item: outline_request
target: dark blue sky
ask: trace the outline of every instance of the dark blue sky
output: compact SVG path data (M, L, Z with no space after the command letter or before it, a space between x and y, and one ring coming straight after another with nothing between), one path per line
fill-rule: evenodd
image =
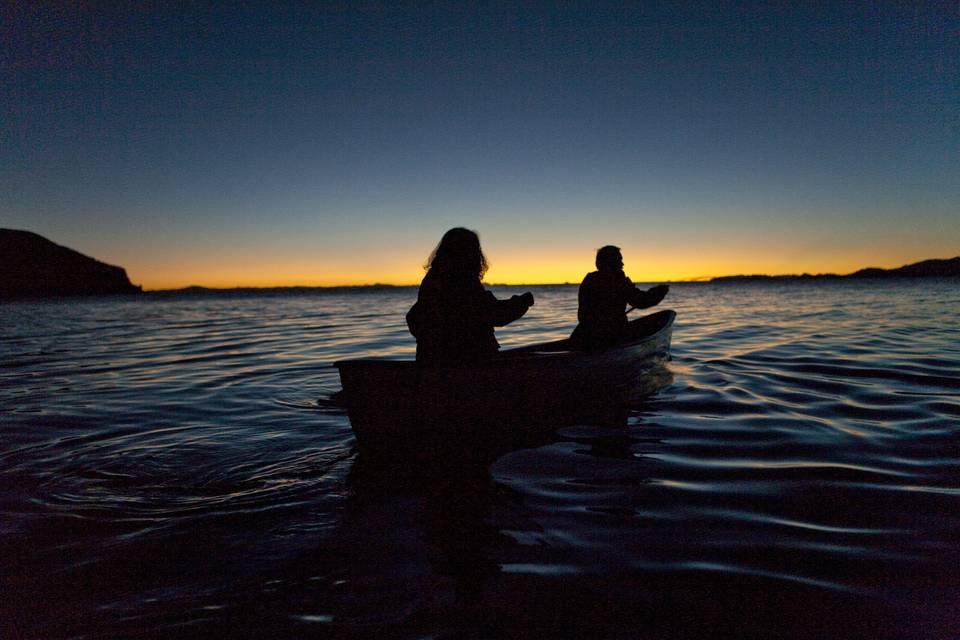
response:
M954 3L683 3L515 5L392 7L369 3L215 6L98 8L11 6L4 7L0 141L0 225L30 230L128 268L134 280L150 286L203 283L416 281L424 256L446 228L459 223L479 230L494 263L492 280L577 279L600 244L621 243L636 277L675 278L743 271L838 271L960 254L960 5Z

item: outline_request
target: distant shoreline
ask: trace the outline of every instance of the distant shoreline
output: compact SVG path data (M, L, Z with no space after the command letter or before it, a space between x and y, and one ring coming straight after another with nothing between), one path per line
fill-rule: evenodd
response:
M767 275L763 274L720 276L708 279L670 280L664 281L679 284L733 284L759 282L793 282L855 280L873 280L907 278L945 278L960 277L960 256L949 259L932 259L906 265L895 269L865 268L853 273L844 275L831 274ZM376 283L367 285L301 286L255 287L237 287L215 288L196 285L175 289L148 290L144 293L163 294L172 294L218 292L232 292L237 293L263 291L303 292L319 290L330 291L368 291L415 288L418 284L396 285ZM554 287L577 286L578 283L565 282L563 283L531 283L521 284L483 283L487 286L536 287Z
M412 288L419 286L414 284L408 285L394 285L375 283L367 285L340 285L326 286L322 285L266 286L261 287L249 286L223 287L210 287L195 285L178 288L152 289L144 289L144 293L153 294L201 294L213 292L228 292L239 293L248 292L279 291L294 292L301 291L306 292L318 290L340 291L361 290L367 291L372 290L386 290Z
M877 277L828 274L804 275L763 275L723 276L707 280L669 280L661 282L669 284L696 285L710 285L782 283L898 281L924 279L954 279L959 276L934 276L900 275ZM266 292L287 293L302 293L325 292L335 293L368 292L417 289L419 285L392 285L375 284L371 285L321 286L229 287L222 288L194 286L176 289L146 289L142 292L146 295L185 295L262 293ZM483 283L488 287L509 287L513 288L530 287L553 287L557 288L578 287L579 283L526 283L516 284L494 283ZM637 285L654 284L652 280L648 282L634 281Z
M382 283L328 286L241 286L220 288L192 285L184 287L146 290L131 283L124 268L104 263L28 231L11 229L0 229L0 300L118 294L181 295L230 293L235 294L272 292L279 293L388 291L416 288L417 283L399 285ZM828 274L774 275L737 275L662 281L672 283L707 284L711 283L732 284L763 282L794 282L901 278L960 277L960 256L948 259L931 259L892 269L868 268L846 275ZM526 284L483 283L487 286L536 287L557 287L578 286L573 282Z
M864 280L872 280L896 278L960 277L960 256L949 259L932 259L906 265L894 269L870 268L865 268L847 275L829 274L773 275L737 275L712 278L709 282L716 283L773 282L807 281L814 280L843 280L847 279Z

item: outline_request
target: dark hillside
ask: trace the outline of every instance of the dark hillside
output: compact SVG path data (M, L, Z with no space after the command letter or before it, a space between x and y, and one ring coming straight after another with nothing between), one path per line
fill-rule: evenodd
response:
M960 277L960 256L949 259L931 259L903 266L895 269L865 268L846 275L829 274L777 275L744 275L724 276L713 278L710 282L731 283L756 282L783 282L816 280L859 279L872 279L910 277Z
M103 263L73 250L56 244L32 232L0 228L0 298L141 293L141 288L131 283L124 269Z
M931 259L893 269L866 268L853 273L848 277L939 277L960 276L960 256L949 259Z

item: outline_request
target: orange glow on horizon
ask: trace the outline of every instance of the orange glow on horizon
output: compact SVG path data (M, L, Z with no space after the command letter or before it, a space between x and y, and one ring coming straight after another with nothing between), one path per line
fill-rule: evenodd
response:
M233 260L202 258L178 261L173 265L151 260L138 265L135 257L125 264L130 280L148 290L176 289L194 285L212 288L257 287L303 287L360 286L379 284L399 286L418 285L424 274L421 256L397 250L393 255L364 260L362 255L329 257L325 260L314 255L252 260L239 264ZM763 250L738 247L721 250L715 247L698 251L689 246L682 255L668 246L645 250L623 244L625 271L637 283L699 281L721 276L751 274L849 273L868 266L892 268L931 257L952 257L931 255L892 257L882 261L864 251L848 252L841 256L797 256L795 252L772 249ZM585 274L594 270L593 249L503 253L488 252L492 265L484 280L489 284L578 284Z

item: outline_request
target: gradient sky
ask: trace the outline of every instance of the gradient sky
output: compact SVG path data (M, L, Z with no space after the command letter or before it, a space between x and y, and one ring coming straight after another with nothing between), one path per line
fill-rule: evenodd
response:
M417 9L360 2L324 3L322 8L268 1L232 7L133 2L128 9L35 6L23 1L0 8L0 226L25 229L127 269L132 281L150 289L198 284L210 286L419 282L425 257L449 226L476 228L492 265L489 282L578 282L592 266L595 248L611 243L623 246L628 275L639 281L674 280L737 273L849 272L864 266L893 267L925 258L960 256L960 4L955 2L701 3L482 3L479 9L452 2Z

